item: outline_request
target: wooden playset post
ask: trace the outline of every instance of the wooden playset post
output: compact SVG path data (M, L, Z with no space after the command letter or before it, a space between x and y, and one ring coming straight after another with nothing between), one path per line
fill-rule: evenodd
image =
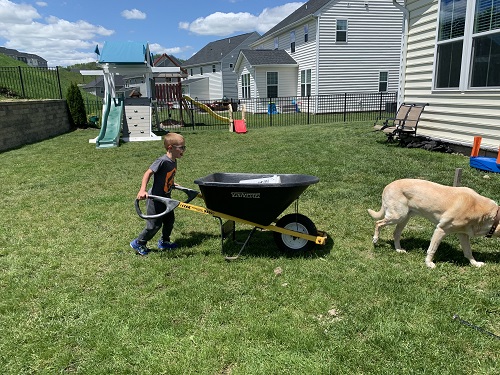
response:
M229 130L230 132L234 132L234 123L233 114L232 103L230 103L228 104L229 120L230 118L229 125Z

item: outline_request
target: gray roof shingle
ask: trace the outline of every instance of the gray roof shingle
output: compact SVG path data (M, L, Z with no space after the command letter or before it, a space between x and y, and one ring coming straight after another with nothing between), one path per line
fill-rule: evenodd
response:
M250 65L254 66L261 65L297 65L297 62L284 50L268 50L264 49L256 50L247 49L239 51L246 58Z
M314 14L331 1L332 0L311 0L304 4L291 14L264 34L262 37L268 36L279 30L284 28L289 25Z
M256 35L256 40L259 35L258 33L252 32L215 41L209 43L194 55L183 63L182 66L185 67L207 63L216 62L220 61L249 38Z

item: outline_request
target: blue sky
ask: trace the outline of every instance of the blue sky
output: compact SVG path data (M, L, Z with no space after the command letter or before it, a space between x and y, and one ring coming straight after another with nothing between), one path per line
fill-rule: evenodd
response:
M0 0L0 46L38 55L47 60L49 66L67 66L82 62L96 61L95 45L102 46L105 41L127 41L148 42L152 53L167 53L186 60L208 43L223 38L254 31L263 34L305 2L285 0L169 0L145 0L141 1L121 0L87 0L83 1L59 0L33 1Z

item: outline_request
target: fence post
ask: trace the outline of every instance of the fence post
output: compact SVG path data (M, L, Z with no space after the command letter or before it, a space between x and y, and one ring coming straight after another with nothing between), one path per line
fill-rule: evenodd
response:
M346 122L347 110L347 93L344 93L344 112L343 121Z
M382 119L382 110L383 96L382 98L383 94L384 93L380 92L380 99L379 114L379 120Z
M59 66L56 66L57 79L58 83L59 91L60 95L60 99L63 99L63 95L61 83L60 78L59 70Z
M24 85L23 79L21 66L18 66L18 68L20 80L22 95L23 98L26 98L25 90Z
M269 98L268 109L269 119L269 123L271 127L272 125L272 112L271 108L272 102L272 98Z
M310 123L310 95L308 95L307 98L307 125L311 124Z

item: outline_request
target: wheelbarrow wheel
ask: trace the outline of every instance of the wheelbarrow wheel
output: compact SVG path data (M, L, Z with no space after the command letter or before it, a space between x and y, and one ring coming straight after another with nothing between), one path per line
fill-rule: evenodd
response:
M307 217L301 214L296 213L285 215L276 222L276 226L301 233L311 235L317 235L317 230L313 222ZM286 252L300 252L309 250L316 244L303 238L284 234L278 232L274 232L274 239L279 249Z

